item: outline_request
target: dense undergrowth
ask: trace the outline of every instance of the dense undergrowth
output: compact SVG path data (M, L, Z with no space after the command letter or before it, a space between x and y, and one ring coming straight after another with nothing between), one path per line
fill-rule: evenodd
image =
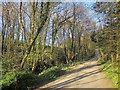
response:
M61 68L56 66L55 66L53 67L52 67L48 69L45 70L38 75L31 73L33 72L23 71L15 71L7 72L3 77L1 81L0 79L0 84L2 84L2 90L27 90L29 88L34 88L38 86L36 85L39 85L45 81L51 80L56 78L56 77L60 76Z
M68 64L63 65L55 66L52 67L42 71L41 73L37 74L38 75L31 73L33 72L25 71L13 71L7 72L7 73L3 75L2 80L1 78L0 83L2 86L2 90L27 90L29 88L36 88L36 87L52 80L57 78L59 76L63 75L65 73L65 69L69 66L73 66L74 65L79 64L82 62L74 61L76 62L72 62Z
M9 72L8 72L3 76L2 80L0 80L1 85L2 83L2 90L25 90L28 88L26 87L34 86L39 83L39 77L37 75L30 73L32 72L22 71L12 71L14 72L11 71Z

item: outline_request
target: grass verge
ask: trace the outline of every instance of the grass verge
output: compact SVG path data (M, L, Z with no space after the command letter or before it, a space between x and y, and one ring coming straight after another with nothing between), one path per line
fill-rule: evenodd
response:
M119 83L120 85L119 79L120 81L119 77L120 79L120 73L119 66L117 65L114 64L116 63L113 63L109 61L101 65L106 76L112 81L113 85L115 88L119 88L120 90Z

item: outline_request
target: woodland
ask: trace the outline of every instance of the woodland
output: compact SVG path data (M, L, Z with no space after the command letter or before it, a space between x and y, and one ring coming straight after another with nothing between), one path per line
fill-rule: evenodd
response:
M69 66L75 63L81 63L88 60L92 58L96 55L96 51L99 52L99 58L97 59L99 63L105 63L104 67L112 66L112 72L109 73L108 76L111 75L116 79L112 80L119 86L120 82L119 76L120 74L119 69L120 65L120 2L96 2L92 4L87 4L83 2L24 2L2 2L2 15L0 18L2 20L1 31L0 35L2 40L1 45L1 52L0 56L1 62L1 70L2 74L0 81L0 83L2 90L27 90L28 87L35 87L41 84L45 81L53 80L64 73L61 68Z

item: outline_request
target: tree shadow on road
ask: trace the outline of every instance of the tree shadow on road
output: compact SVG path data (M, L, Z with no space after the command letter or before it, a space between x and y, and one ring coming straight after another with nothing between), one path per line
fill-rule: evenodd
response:
M94 64L90 65L84 66L83 67L70 71L64 74L64 75L71 74L84 70L90 68L101 65L99 64Z
M79 76L79 77L74 78L67 81L63 82L57 85L55 85L52 87L48 87L50 88L54 88L56 86L56 87L60 85L60 87L62 83L62 85L72 82L74 82L76 80L82 79L82 78L95 74L99 72L99 70L95 71L97 70L87 73L84 74ZM83 66L77 69L66 72L62 75L60 76L67 75L68 75L79 72L80 71L90 68L101 65L96 63L95 64L87 65L88 66ZM51 80L46 82L45 82L41 85L39 87L49 83L55 80ZM84 64L84 63L83 62L83 64ZM57 79L57 78L56 77L56 79Z
M53 88L51 89L55 88L53 89L60 88L61 88L68 84L72 83L76 81L89 76L95 74L99 73L99 70L96 70L86 73L74 78L68 80L54 85L47 88L50 88L48 89ZM44 90L46 90L46 88L41 89Z

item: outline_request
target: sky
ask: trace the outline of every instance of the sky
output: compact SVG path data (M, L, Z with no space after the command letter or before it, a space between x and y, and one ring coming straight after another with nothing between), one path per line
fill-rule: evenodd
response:
M100 14L99 12L99 14L95 12L94 8L93 7L93 6L95 2L84 2L84 6L89 9L89 13L91 18L96 22L98 23L95 25L99 26L103 24L103 22L99 22L99 20L100 19L103 19L103 14ZM98 18L99 18L99 19L98 19Z
M86 0L87 1L83 2L84 7L88 9L89 11L90 16L93 20L97 21L98 20L98 16L97 16L95 11L94 11L92 7L95 2L95 0L89 0L89 2ZM0 28L2 28L2 17L1 19L2 11L2 4L0 4ZM77 0L79 1L81 0Z
M90 16L95 20L99 19L98 18L98 17L94 15L96 14L94 10L92 10L92 5L94 4L95 0L89 0L89 2L86 0L85 1L84 3L83 1L84 6L89 9L90 12ZM0 28L2 28L2 21L1 17L2 13L2 4L0 4ZM81 0L77 0L79 1ZM16 0L16 1L17 1L18 0ZM69 1L70 1L71 0L69 0Z
M95 0L91 0L88 2L83 2L84 7L88 9L89 10L89 14L93 21L94 20L96 23L98 19L98 16L97 16L95 11L94 11L92 7L95 2L93 1ZM0 15L0 29L2 29L2 20ZM0 13L2 12L2 4L0 8L1 12ZM98 23L98 25L99 25L99 24Z

